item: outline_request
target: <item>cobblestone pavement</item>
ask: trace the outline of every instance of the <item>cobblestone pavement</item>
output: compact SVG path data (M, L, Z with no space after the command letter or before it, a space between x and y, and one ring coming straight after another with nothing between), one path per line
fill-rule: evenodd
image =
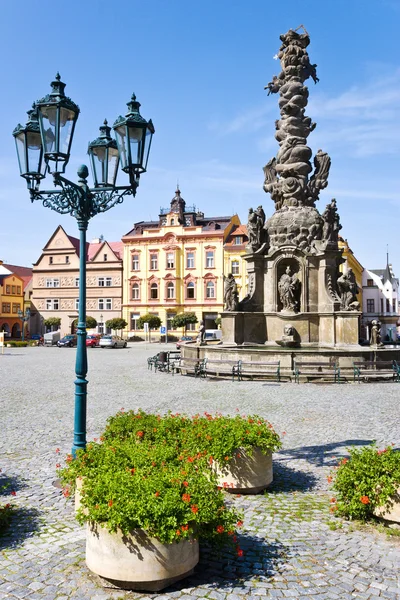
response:
M379 444L400 443L399 413L400 385L392 383L329 385L202 380L147 371L146 358L160 349L159 345L132 344L127 350L89 349L88 439L97 436L103 428L106 418L120 409L172 410L190 413L207 410L234 414L236 407L243 413L258 413L269 419L280 433L285 432L283 449L274 456L274 485L264 494L231 499L246 512L240 543L245 552L241 559L228 553L221 556L204 549L194 575L159 594L142 594L111 589L87 570L84 560L84 530L75 522L72 508L52 484L56 477L57 447L63 456L70 451L73 427L75 350L52 348L7 349L0 359L1 484L8 480L10 488L2 493L2 502L11 501L19 507L8 532L0 538L0 599L59 600L116 600L153 597L159 600L209 598L215 600L234 600L258 598L341 599L400 599L400 537L390 536L374 527L360 527L333 518L329 511L329 492L326 478L331 467L350 445L363 445L375 439ZM15 497L8 495L12 489L17 493Z

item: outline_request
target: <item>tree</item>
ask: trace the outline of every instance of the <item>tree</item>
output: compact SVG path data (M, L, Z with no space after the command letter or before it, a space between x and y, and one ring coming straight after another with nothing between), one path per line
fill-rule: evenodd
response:
M186 312L177 314L173 319L171 323L173 328L175 329L179 327L183 327L183 335L186 335L187 324L197 323L198 321L196 314L193 312Z
M46 328L50 328L50 330L53 330L53 327L57 329L55 330L58 330L61 324L61 318L53 317L47 318L49 319L44 320L44 325Z
M219 316L215 319L215 323L219 329L221 326L222 321L221 316Z
M112 330L119 331L126 328L127 326L127 322L122 318L112 318L114 319L107 320L105 324L107 328Z
M97 327L97 321L94 317L88 316L86 318L86 328L89 329L93 329ZM78 318L76 318L73 322L74 327L76 328L78 324Z
M149 328L150 329L157 329L162 325L162 321L161 320L158 316L149 314L145 314L138 319L137 324L138 329L144 329L144 324L148 322Z

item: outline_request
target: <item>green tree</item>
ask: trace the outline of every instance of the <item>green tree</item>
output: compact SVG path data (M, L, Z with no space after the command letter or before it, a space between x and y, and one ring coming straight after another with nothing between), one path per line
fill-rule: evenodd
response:
M115 331L120 331L126 328L127 326L127 322L122 318L112 318L114 319L107 320L105 324L107 328L108 328Z
M175 329L179 327L183 327L183 335L186 335L187 324L197 323L198 321L196 314L193 312L183 312L185 313L180 313L175 316L172 320L172 327Z
M160 318L158 316L149 314L145 314L139 318L137 323L138 329L144 329L144 324L148 322L149 328L150 329L157 329L161 326L162 322Z
M93 329L97 327L97 321L94 317L88 316L86 318L86 328L89 329ZM74 327L76 328L78 323L78 318L76 318L73 322Z
M215 323L219 329L221 326L222 321L221 316L219 316L215 319Z
M58 330L61 324L61 318L53 317L47 318L49 319L44 320L44 326L52 331L54 327L56 331L57 330Z

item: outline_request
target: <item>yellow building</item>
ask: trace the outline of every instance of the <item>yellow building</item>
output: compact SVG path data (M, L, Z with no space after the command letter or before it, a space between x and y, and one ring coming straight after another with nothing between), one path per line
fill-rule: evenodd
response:
M22 321L18 315L18 311L24 312L25 308L24 303L24 290L25 282L23 277L11 270L9 265L5 265L0 260L0 331L4 331L6 339L11 338L18 339L22 337Z
M128 335L134 335L138 329L138 319L145 314L150 313L158 316L165 325L172 331L171 321L176 314L184 312L194 312L199 322L203 319L206 329L216 328L215 320L223 309L224 281L224 244L234 228L240 225L239 216L207 217L193 206L187 206L178 188L169 208L161 209L158 221L142 222L136 223L131 231L121 238L124 246L123 257L124 266L123 297L123 317L128 323ZM197 330L198 325L191 325L188 330Z
M350 268L351 268L355 276L356 282L359 289L357 296L361 308L363 306L362 297L363 284L362 280L362 276L364 268L354 255L353 251L351 249L348 244L348 241L339 236L338 241L339 249L343 250L342 256L345 261L340 265L339 269L342 273Z

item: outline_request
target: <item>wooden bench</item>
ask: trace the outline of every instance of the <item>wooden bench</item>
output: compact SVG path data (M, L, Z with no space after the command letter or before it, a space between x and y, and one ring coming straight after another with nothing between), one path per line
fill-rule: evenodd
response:
M243 376L247 376L251 378L258 376L262 377L263 375L273 376L280 383L280 361L274 361L262 362L256 361L250 362L239 360L237 367L235 370L234 375L237 375L238 381L243 380Z
M200 376L206 377L209 375L214 375L218 376L223 375L228 375L232 377L232 381L234 381L234 377L237 370L239 361L237 360L216 359L206 358L200 368Z
M328 363L330 362L299 361L295 360L293 373L295 382L299 383L300 376L304 376L308 379L315 378L324 378L326 377L333 378L334 383L340 383L340 369L335 362Z
M394 361L357 361L353 363L353 380L360 382L360 378L365 379L363 380L382 378L389 376L396 382L400 382L400 366Z
M177 361L174 365L174 371L179 372L180 370L181 375L185 375L191 373L192 373L196 376L201 374L200 371L200 365L203 361L199 359L190 358L182 357L179 362Z

